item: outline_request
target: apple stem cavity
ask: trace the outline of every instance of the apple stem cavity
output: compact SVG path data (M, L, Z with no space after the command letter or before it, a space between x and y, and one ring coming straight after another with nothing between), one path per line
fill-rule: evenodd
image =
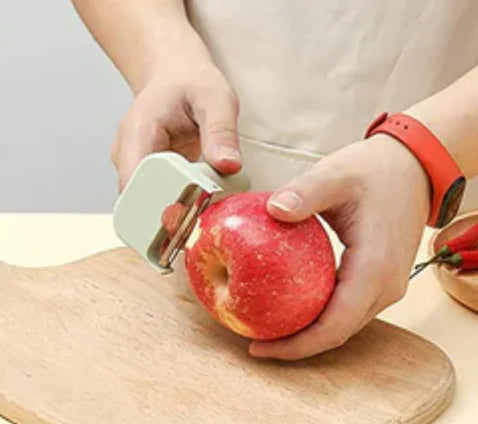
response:
M229 295L229 272L227 266L220 262L213 268L211 278L214 285L214 290L216 298L218 302L222 303L226 302Z
M218 286L227 286L229 281L229 273L227 268L225 265L221 265L216 268L214 275L215 284Z

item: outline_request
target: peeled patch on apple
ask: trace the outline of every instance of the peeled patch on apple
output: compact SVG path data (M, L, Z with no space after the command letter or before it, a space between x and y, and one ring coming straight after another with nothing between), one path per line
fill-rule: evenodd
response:
M179 227L183 219L187 212L187 207L181 203L178 202L168 206L163 212L162 217L162 224L171 238L175 234Z
M198 300L214 318L231 330L245 337L260 340L271 340L291 335L307 326L315 320L328 302L335 285L335 262L331 243L322 225L315 217L293 224L280 222L271 217L266 210L266 202L271 193L257 192L247 192L232 195L209 206L200 216L185 246L185 259L191 287ZM167 208L162 217L163 224L171 236L176 231L186 211L186 207L178 203Z

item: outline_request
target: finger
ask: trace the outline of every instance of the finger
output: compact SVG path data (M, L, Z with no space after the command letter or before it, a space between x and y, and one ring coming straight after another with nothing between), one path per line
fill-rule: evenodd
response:
M376 317L378 313L385 309L386 305L383 304L383 297L378 299L372 304L367 312L364 317L361 323L358 327L356 331L356 333L360 332L363 328L371 322Z
M219 89L215 91L202 91L196 94L191 97L191 108L195 119L199 126L200 137L202 153L206 161L218 171L224 174L232 174L238 172L241 168L241 156L239 146L239 140L237 130L238 108L238 103L237 98L232 91L224 89Z
M406 279L405 280L404 284L399 284L401 280L398 280L394 283L392 281L386 282L388 283L395 284L384 291L380 298L374 302L365 316L360 327L360 331L364 327L371 321L376 318L377 315L384 310L389 306L399 301L403 298L406 293L408 285Z
M302 332L286 339L270 342L252 342L249 349L250 354L257 357L271 357L286 360L295 360L314 355L340 346L359 330L366 315L374 303L380 296L380 285L369 266L368 249L349 249L344 255L339 275L340 280L332 297L324 312L316 322Z
M346 200L350 201L355 197L354 192L358 192L360 186L353 176L348 173L341 167L336 166L333 159L326 158L319 162L300 176L294 179L288 184L274 193L269 200L268 205L268 210L271 215L280 220L288 222L294 222L302 220L312 215L317 212L321 212L340 204Z
M372 304L367 312L364 317L356 332L357 333L361 331L365 327L372 321L376 318L377 315L393 302L386 301L387 295L383 295Z
M132 119L121 125L118 135L116 158L119 178L119 190L122 191L132 175L137 166L145 157L151 153L168 149L170 142L169 135L161 123L155 122L137 124Z

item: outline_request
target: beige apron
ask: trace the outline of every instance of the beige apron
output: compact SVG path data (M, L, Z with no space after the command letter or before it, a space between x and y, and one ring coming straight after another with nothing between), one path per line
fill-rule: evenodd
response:
M347 144L362 139L367 123L381 111L400 111L444 87L478 64L478 0L349 0L188 0L187 5L190 18L210 49L217 63L239 94L241 107L239 127L246 168L252 178L254 189L272 189L284 183L327 154ZM472 181L463 209L478 208L478 182Z

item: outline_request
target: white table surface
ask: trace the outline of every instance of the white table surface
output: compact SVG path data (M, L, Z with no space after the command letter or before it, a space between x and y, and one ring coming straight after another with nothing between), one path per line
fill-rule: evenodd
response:
M451 359L456 369L457 379L457 387L453 404L435 423L440 424L478 424L478 315L457 304L444 293L430 271L426 271L413 281L404 299L381 314L380 318L406 328L433 342L446 352ZM42 266L63 264L94 253L123 245L113 232L111 215L73 214L0 214L0 261L22 266ZM419 259L426 257L426 246L431 232L427 230L419 254ZM0 424L8 423L0 418Z

